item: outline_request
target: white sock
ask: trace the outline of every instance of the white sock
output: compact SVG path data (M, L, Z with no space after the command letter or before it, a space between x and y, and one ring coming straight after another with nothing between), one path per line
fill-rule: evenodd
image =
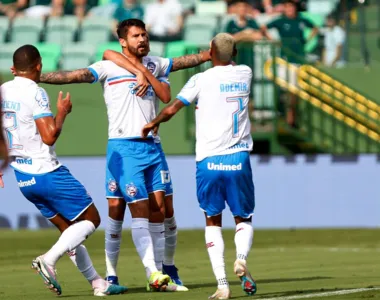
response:
M174 216L170 218L166 218L164 222L165 228L165 245L164 256L164 260L163 264L166 265L170 265L170 266L174 265L174 257L176 249L177 243L177 227L175 218Z
M113 220L109 216L107 226L105 233L105 243L106 265L106 276L117 276L117 270L116 272L119 257L121 240L122 232L122 227L123 221Z
M70 259L79 270L89 282L93 288L100 288L105 289L107 288L107 284L104 279L100 277L100 276L95 269L92 262L87 250L84 245L79 245L77 248L69 252L68 253Z
M152 239L154 250L154 254L156 267L158 271L162 271L162 265L164 257L165 243L165 228L164 223L149 223L149 229Z
M252 245L253 237L253 227L251 222L243 222L236 225L235 242L237 259L239 259L245 262L246 262L248 255Z
M74 224L70 226L62 233L60 237L56 243L44 256L44 261L50 266L54 268L58 260L62 257L65 252L71 251L78 247L84 240L95 231L95 225L90 221L85 220Z
M132 237L137 251L141 259L146 271L147 278L149 278L151 274L158 271L156 267L154 255L154 250L153 245L152 238L149 231L149 225L148 219L142 218L133 218L131 227Z
M224 242L222 234L222 228L217 226L206 226L205 231L205 235L206 245L212 266L216 279L218 283L218 288L224 288L228 287L228 285L225 268L224 255Z

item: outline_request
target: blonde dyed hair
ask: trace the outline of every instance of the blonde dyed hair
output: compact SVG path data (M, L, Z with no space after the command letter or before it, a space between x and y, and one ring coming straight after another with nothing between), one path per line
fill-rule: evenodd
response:
M232 60L236 44L234 39L231 34L225 33L218 33L213 39L211 43L214 48L216 56L218 56L216 58L220 61L226 63Z

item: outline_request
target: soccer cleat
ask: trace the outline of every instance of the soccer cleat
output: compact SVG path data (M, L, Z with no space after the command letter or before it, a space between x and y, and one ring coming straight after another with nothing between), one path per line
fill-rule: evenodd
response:
M182 285L180 285L176 284L173 280L170 280L166 287L162 288L161 292L162 291L169 292L187 292L188 290L188 288Z
M38 257L32 261L32 268L37 271L37 272L43 279L48 289L50 289L52 292L58 294L56 295L61 295L62 291L62 290L57 280L56 276L56 272L55 270L50 268L44 261L42 256Z
M113 285L119 285L119 283L118 276L108 276L104 279L108 282Z
M229 288L230 287L225 287L227 288L218 288L216 292L211 296L207 299L217 299L221 300L226 299L230 299L231 297L231 292Z
M174 283L178 285L183 286L183 283L179 277L178 273L178 269L173 265L163 265L163 274L165 274L169 275L171 279Z
M165 275L158 271L151 274L147 284L147 291L165 291L166 288L170 281L170 277L167 275Z
M257 291L257 288L256 283L252 277L246 266L244 261L238 259L235 261L234 268L234 272L239 278L240 279L242 288L245 293L250 296L254 295Z
M165 285L161 286L161 288L157 290L157 289L152 288L149 284L149 282L147 282L147 287L146 287L148 292L154 292L152 291L161 292L187 292L188 290L188 288L184 286L178 285L171 280Z
M106 290L102 290L98 288L95 288L94 291L94 296L102 296L100 297L115 295L123 294L127 292L128 290L128 288L123 286L111 284L109 284Z

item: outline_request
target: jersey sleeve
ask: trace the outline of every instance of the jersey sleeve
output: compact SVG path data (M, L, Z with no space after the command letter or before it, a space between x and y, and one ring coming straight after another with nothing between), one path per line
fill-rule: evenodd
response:
M278 28L280 24L280 20L278 19L276 20L275 20L271 22L270 22L265 26L269 29L276 28Z
M228 33L233 34L235 33L233 29L234 21L232 20L230 20L227 24L225 28L225 31Z
M248 22L248 27L250 27L250 28L255 30L259 30L260 28L256 21L253 19L249 19Z
M110 61L99 61L89 66L88 69L93 75L95 78L94 83L101 81L100 82L104 81L107 77L109 68L111 63Z
M197 75L192 76L177 96L176 98L182 102L187 106L189 106L192 102L198 98L200 90L200 79L199 81L200 74L195 74Z
M39 87L38 86L33 104L33 116L34 120L35 120L46 117L53 117L53 114L50 107L50 101L47 93L43 88Z
M163 82L169 85L170 87L170 82L168 77L162 76L164 77L158 77L157 79L161 82Z
M173 59L171 58L165 58L157 57L159 63L159 67L160 69L158 75L159 73L159 77L168 77L171 71L173 63Z
M310 20L306 18L302 18L302 20L306 26L306 27L310 28L314 28L315 26Z

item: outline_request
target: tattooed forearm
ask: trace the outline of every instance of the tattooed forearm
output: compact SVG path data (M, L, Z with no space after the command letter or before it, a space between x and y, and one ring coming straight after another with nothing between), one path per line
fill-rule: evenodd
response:
M179 70L185 69L197 66L209 60L209 56L208 52L203 52L198 54L194 54L173 58L173 63L171 71L173 72Z
M60 84L83 83L91 83L95 81L95 77L94 76L89 69L85 68L84 69L80 69L72 71L61 71L42 74L40 78L40 82L43 83L60 85Z

